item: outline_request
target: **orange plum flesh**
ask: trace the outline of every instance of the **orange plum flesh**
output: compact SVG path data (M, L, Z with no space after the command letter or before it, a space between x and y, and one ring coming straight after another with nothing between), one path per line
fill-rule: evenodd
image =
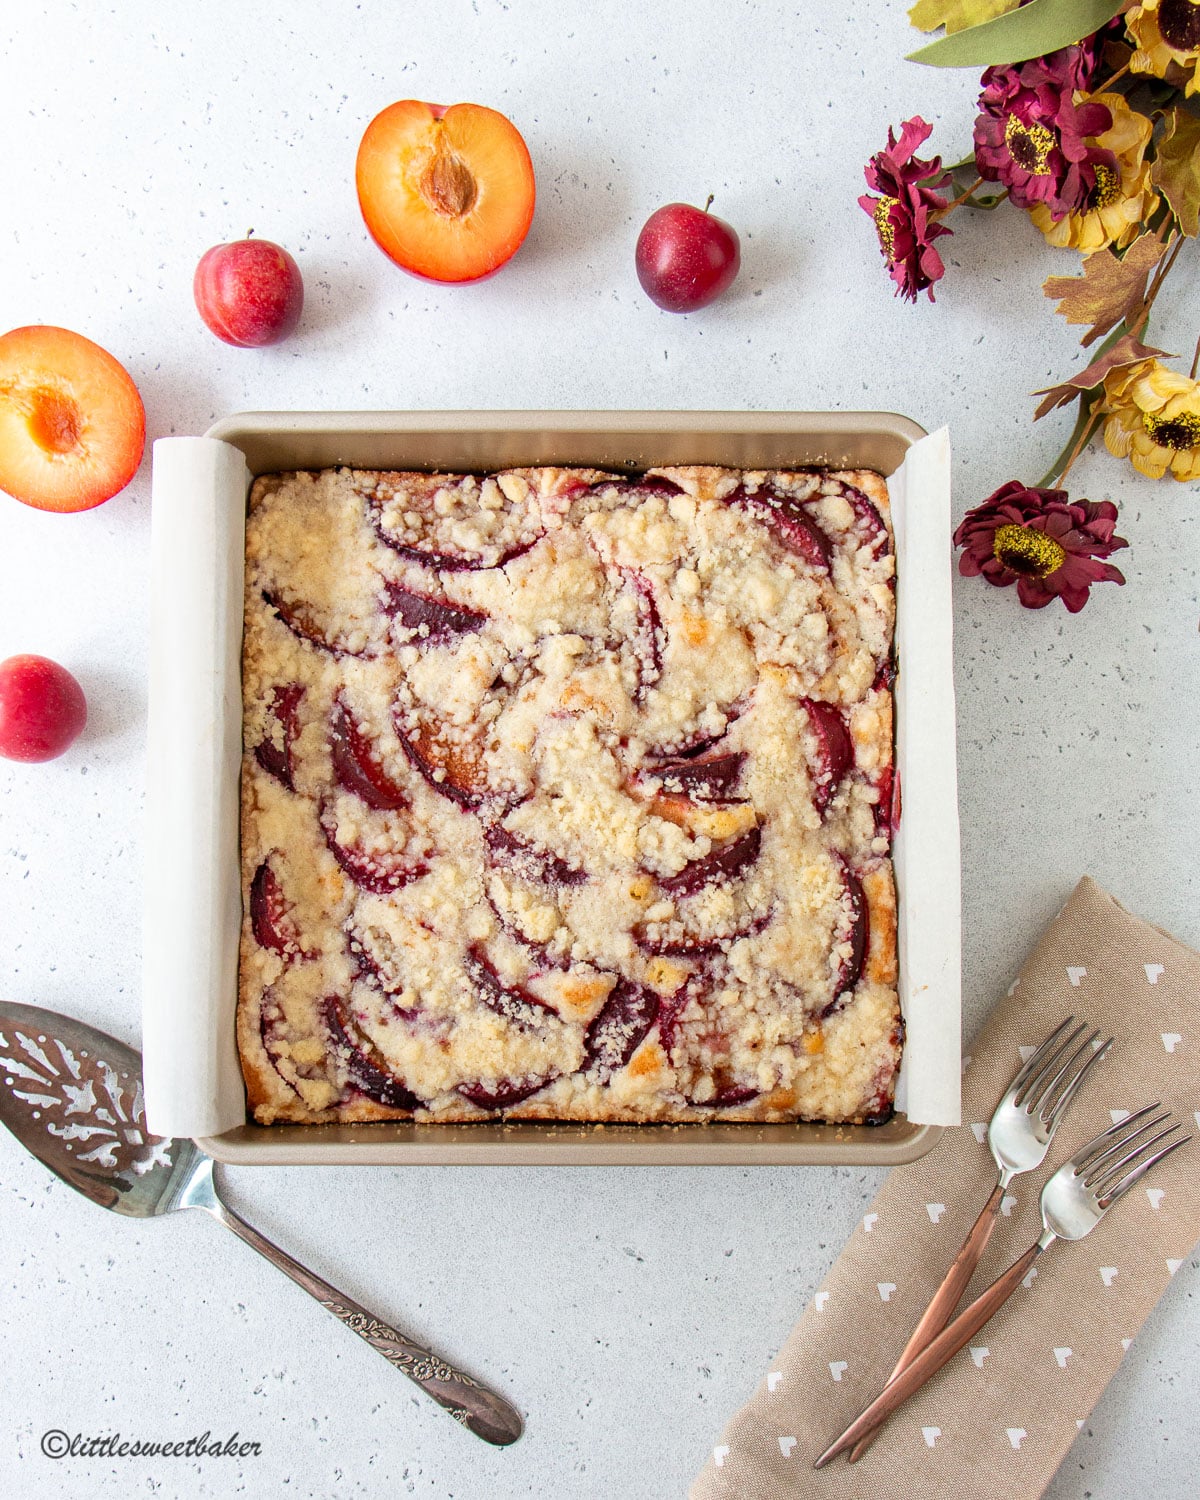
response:
M69 330L43 325L14 329L0 338L0 489L29 506L49 511L70 512L92 508L111 498L130 482L141 460L145 438L145 413L137 388L124 368L100 346Z
M356 168L356 185L363 218L373 239L393 261L416 276L439 282L468 282L489 276L513 256L526 236L536 204L533 166L522 136L504 115L483 106L462 103L447 107L407 99L385 108L369 125L360 144Z

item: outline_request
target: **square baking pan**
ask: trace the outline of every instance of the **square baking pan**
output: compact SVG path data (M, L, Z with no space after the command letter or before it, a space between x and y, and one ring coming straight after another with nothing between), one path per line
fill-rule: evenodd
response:
M212 813L216 831L195 828L204 811L190 813L193 858L202 864L204 898L220 909L210 953L191 945L206 977L199 979L211 1036L178 1041L180 990L164 995L164 974L147 954L146 1016L147 1100L153 1129L156 1104L177 1133L189 1133L212 1157L229 1164L415 1164L892 1165L916 1159L934 1146L941 1126L914 1122L901 1108L880 1126L733 1123L613 1125L542 1122L438 1124L407 1122L320 1126L229 1124L229 1102L241 1081L233 1041L240 873L228 808ZM240 686L236 673L241 591L240 543L247 478L274 471L335 467L479 472L523 465L587 466L630 473L661 465L706 464L736 468L863 467L894 476L925 432L908 418L886 413L533 412L251 413L227 417L208 430L209 449L237 463L241 499L225 500L224 542L211 548L213 571L221 572L222 545L238 565L212 581L214 632L225 631L225 645L213 657L218 683L199 770L220 775L218 802L229 803L231 758L240 750ZM929 1117L955 1122L959 1052L959 881L949 603L948 484L948 448L943 438L933 483L905 485L901 506L893 499L898 581L897 761L906 804L895 851L900 923L900 991L908 1032L905 1071L924 1054L946 1079ZM162 659L151 681L149 906L162 905L171 872L161 869L155 840L168 838L169 806L163 784L156 699L176 690ZM162 1103L185 1069L225 1102L221 1129L181 1129L181 1116ZM173 543L155 539L156 587L179 586L165 559ZM905 603L920 611L905 640ZM920 763L905 761L915 735L921 743ZM901 1104L913 1084L902 1075Z

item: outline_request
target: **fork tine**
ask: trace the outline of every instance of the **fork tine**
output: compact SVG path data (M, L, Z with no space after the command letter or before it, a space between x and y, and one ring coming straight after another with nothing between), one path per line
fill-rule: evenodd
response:
M1100 1032L1093 1029L1063 1061L1052 1077L1047 1079L1044 1074L1038 1079L1036 1099L1032 1098L1033 1088L1027 1108L1045 1119L1052 1100L1065 1079L1069 1079L1091 1051L1093 1043L1099 1040Z
M1046 1051L1055 1043L1065 1029L1075 1021L1074 1015L1068 1015L1045 1039L1018 1071L1009 1087L1011 1093L1016 1094L1036 1069L1040 1067L1044 1060Z
M1114 1038L1109 1037L1103 1044L1094 1050L1066 1085L1048 1114L1041 1116L1053 1134L1091 1067L1098 1060L1106 1055L1113 1044ZM1089 1045L1099 1033L1095 1031L1088 1040Z
M1098 1201L1101 1208L1106 1209L1121 1197L1156 1164L1174 1151L1191 1140L1192 1136L1184 1136L1167 1145L1147 1159L1139 1163L1116 1185L1108 1189Z
M1109 1148L1110 1143L1119 1138L1123 1140L1126 1136L1130 1127L1153 1111L1162 1107L1160 1103L1155 1103L1146 1106L1113 1125L1083 1145L1069 1160L1077 1176Z
M1086 1187L1091 1188L1097 1197L1103 1196L1114 1182L1118 1180L1123 1169L1157 1144L1181 1128L1177 1121L1172 1121L1165 1129L1150 1137L1140 1141L1119 1158L1085 1175L1083 1180Z
M1085 1166L1076 1168L1075 1175L1080 1176L1090 1185L1108 1172L1113 1165L1110 1159L1120 1152L1132 1147L1135 1141L1144 1136L1150 1131L1165 1123L1170 1117L1170 1111L1165 1109L1161 1115L1143 1121L1136 1130L1129 1131L1115 1140L1102 1151L1092 1155ZM1122 1123L1128 1125L1128 1121Z
M1009 1091L1015 1104L1020 1104L1032 1088L1038 1075L1058 1058L1065 1048L1069 1047L1085 1028L1083 1023L1076 1024L1072 1014L1047 1037L1015 1077ZM1076 1028L1064 1037L1063 1033L1072 1025Z

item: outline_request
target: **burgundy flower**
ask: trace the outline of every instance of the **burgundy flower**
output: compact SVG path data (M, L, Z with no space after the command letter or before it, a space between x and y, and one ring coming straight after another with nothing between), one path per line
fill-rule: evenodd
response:
M1008 187L1012 201L1023 209L1046 203L1055 222L1086 205L1096 185L1098 165L1117 173L1113 154L1086 142L1112 127L1112 115L1104 105L1088 99L1076 104L1073 91L1086 87L1097 69L1098 49L1086 46L1073 46L1023 63L989 68L984 73L974 136L976 164L982 177Z
M913 153L929 136L933 128L918 116L905 122L898 142L889 126L887 148L873 156L863 171L869 187L883 196L862 195L857 202L874 220L882 252L899 295L915 302L920 291L926 291L933 302L932 285L944 275L945 266L932 241L953 232L935 220L949 205L937 190L948 182L950 173L942 173L940 156L922 161Z
M1035 488L1011 480L965 516L953 537L955 545L965 549L959 560L959 572L965 576L983 576L989 583L1002 588L1016 582L1021 605L1039 609L1058 596L1069 612L1076 613L1085 606L1091 585L1101 581L1126 582L1119 569L1101 560L1129 544L1113 533L1118 513L1112 502L1069 501L1067 491Z

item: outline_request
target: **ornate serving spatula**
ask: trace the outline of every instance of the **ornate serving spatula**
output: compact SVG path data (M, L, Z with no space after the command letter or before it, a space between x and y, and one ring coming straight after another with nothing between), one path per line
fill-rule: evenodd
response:
M522 1418L506 1401L375 1317L273 1244L221 1202L213 1177L214 1162L189 1140L157 1137L145 1129L140 1055L130 1047L75 1019L35 1007L0 1001L0 1121L49 1169L93 1202L132 1217L151 1217L182 1208L204 1209L268 1259L417 1384L471 1432L495 1446L513 1443L522 1433Z

